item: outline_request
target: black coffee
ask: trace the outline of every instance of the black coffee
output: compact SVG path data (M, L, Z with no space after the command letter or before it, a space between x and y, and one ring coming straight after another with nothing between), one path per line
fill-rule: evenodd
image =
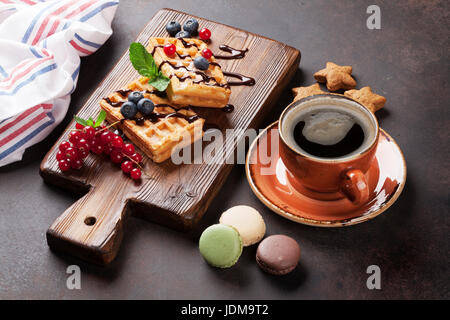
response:
M330 143L324 144L316 141L314 142L309 140L304 134L304 130L307 119L298 122L294 128L294 138L296 142L301 149L314 156L324 158L333 158L342 157L352 153L362 145L365 139L365 134L360 124L355 121L349 122L346 126L347 132L345 129L340 132L338 137L327 139L332 141L339 140L335 143L329 144ZM327 130L330 125L318 123L316 131L320 131L321 137L326 136L327 134ZM320 111L311 115L314 117L320 116ZM330 130L330 135L336 135L336 131ZM327 121L331 121L328 118Z

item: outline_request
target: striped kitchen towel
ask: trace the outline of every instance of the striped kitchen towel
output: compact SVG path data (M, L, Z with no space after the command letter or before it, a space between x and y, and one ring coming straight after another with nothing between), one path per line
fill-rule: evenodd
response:
M105 0L0 0L0 167L21 159L25 149L44 139L63 119L68 109L71 94L75 89L80 68L80 57L89 55L97 50L112 34L111 23L119 1Z

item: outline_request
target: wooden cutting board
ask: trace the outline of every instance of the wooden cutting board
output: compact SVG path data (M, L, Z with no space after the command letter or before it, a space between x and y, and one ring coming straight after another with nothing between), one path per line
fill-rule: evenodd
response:
M111 163L109 159L91 154L86 158L83 169L65 174L59 170L55 156L61 141L68 139L66 131L47 154L41 163L40 172L45 181L76 193L85 195L64 212L50 227L47 232L48 245L53 249L74 255L94 263L107 264L113 260L117 253L122 239L124 222L130 214L180 230L188 230L199 221L230 172L232 165L226 164L194 164L174 165L170 159L158 165L145 157L144 162L144 169L152 175L151 179L144 176L138 184L122 173L119 167ZM300 60L300 52L296 49L279 42L235 28L197 17L200 27L208 27L212 33L212 41L209 46L213 52L223 54L219 49L219 44L226 44L234 48L249 48L245 58L237 60L219 60L223 70L239 73L256 78L255 86L233 86L230 101L235 107L234 112L226 113L219 109L194 108L197 113L223 132L228 128L239 129L256 128L275 102L296 71ZM99 101L112 92L121 88L138 76L129 61L127 51L86 102L77 115L83 118L95 117L99 111ZM136 40L146 45L149 37L156 36L168 37L165 26L168 21L176 20L182 24L192 15L168 9L161 9L152 19L140 34ZM243 130L235 137L228 137L223 140L228 153L234 152L237 142L242 136ZM73 121L68 128L74 128Z

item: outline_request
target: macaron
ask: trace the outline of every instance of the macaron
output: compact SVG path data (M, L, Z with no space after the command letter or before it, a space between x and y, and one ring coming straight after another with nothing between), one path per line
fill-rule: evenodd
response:
M221 216L219 220L220 224L228 225L234 227L239 233L242 239L244 246L249 246L258 242L264 237L266 230L266 226L262 217L259 212L255 209L249 206L243 205L239 205L231 208L224 212Z
M256 256L256 260L261 269L268 273L275 275L283 275L288 273L295 269L300 259L300 248L297 242L292 238L285 235L273 235L264 239L258 246Z
M230 226L219 224L215 224L204 230L199 241L199 250L206 262L213 266L221 268L228 268L234 265L238 260L242 252L243 247L241 238L237 230Z

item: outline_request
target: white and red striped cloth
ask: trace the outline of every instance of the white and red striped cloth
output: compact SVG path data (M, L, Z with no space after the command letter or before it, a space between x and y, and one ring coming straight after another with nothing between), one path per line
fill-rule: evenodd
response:
M62 120L66 114L70 100L70 95L75 89L80 68L80 57L88 55L96 51L112 34L111 23L119 1L115 0L0 0L0 166L20 160L26 148L44 139Z

